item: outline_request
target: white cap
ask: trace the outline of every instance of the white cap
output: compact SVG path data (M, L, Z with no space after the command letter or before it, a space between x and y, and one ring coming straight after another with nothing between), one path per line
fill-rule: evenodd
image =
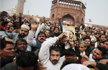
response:
M30 30L30 27L28 25L24 24L22 24L21 27L23 27L29 30Z
M81 64L69 64L65 66L62 70L91 70L89 68Z
M40 19L39 18L35 18L37 22L40 22Z
M96 38L95 37L91 37L91 42L96 42Z
M8 24L12 24L10 21Z

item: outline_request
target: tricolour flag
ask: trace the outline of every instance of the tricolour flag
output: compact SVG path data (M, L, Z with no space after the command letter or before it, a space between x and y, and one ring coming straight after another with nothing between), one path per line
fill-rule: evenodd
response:
M90 22L92 22L90 18L89 21Z

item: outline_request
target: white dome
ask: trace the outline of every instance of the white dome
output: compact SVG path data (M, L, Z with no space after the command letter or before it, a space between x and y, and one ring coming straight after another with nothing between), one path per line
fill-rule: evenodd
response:
M8 16L13 16L13 13L9 11L5 11L10 15Z

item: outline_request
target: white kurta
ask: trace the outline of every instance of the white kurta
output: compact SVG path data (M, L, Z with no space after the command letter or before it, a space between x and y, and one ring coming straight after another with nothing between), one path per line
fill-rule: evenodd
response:
M81 64L69 64L65 66L62 70L91 70L89 68Z
M50 48L58 39L58 37L51 37L49 38L45 40L47 41L44 41L41 47L39 54L39 59L41 62L42 64L43 62L44 67L47 67L47 70L60 70L60 68L62 64L65 59L64 57L61 57L57 64L55 65L53 65L49 59L50 55L50 51L49 53Z

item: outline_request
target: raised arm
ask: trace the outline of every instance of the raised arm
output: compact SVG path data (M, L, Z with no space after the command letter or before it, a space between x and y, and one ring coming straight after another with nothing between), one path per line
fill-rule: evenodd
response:
M35 33L37 29L38 25L36 23L32 23L31 25L31 29L28 35L27 39L27 43L31 46L36 46L36 41L34 37L35 35Z
M0 38L2 38L7 37L7 34L6 36L5 31L0 31Z
M59 24L60 26L61 32L63 32L63 28L61 20L59 20Z
M8 36L5 31L0 31L0 37L2 40L4 38L6 41L10 41L14 43L15 43L14 40L12 40L12 38L11 39ZM14 34L10 33L10 36ZM13 37L13 36L12 37Z
M35 34L35 37L36 39L40 31L44 29L45 27L45 23L46 25L45 21L45 17L43 17L43 21L45 22L41 23L43 22L38 22L40 23Z
M96 67L101 70L108 70L108 64L97 63L94 61L86 61L82 63L84 64L83 65L87 66L90 65L94 65L92 66Z
M54 45L55 42L64 36L64 33L61 34L57 37L51 37L45 41L43 43L40 50L39 55L39 60L42 62L40 63L46 64L49 59L50 55L50 52L49 51L51 46Z

